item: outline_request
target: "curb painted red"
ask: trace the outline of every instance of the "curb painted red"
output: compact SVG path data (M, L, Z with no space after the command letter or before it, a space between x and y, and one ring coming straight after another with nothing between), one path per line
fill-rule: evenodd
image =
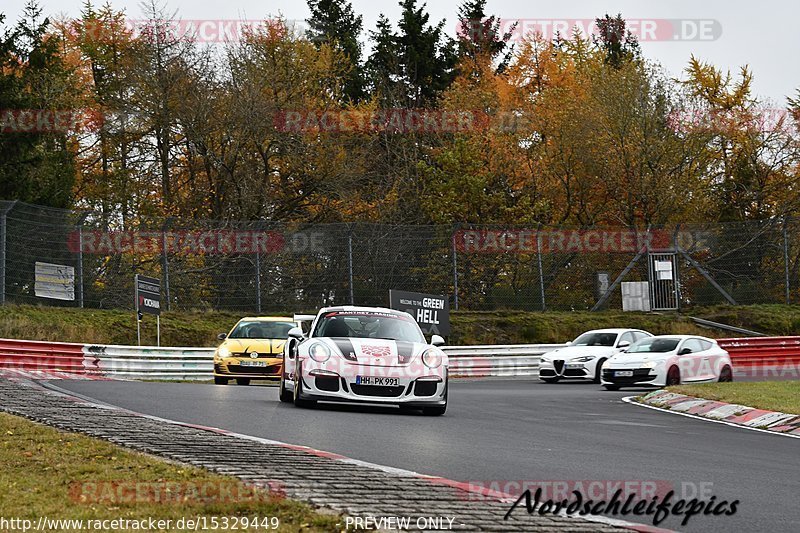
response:
M672 412L740 426L780 434L800 437L800 415L764 410L740 405L694 397L670 392L665 390L659 390L650 393L641 398L639 403Z

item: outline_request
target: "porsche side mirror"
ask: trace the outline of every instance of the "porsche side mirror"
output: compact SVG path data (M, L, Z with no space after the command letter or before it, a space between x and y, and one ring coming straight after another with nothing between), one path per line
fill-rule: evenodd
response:
M678 355L685 355L693 353L691 349L689 348L684 348L679 351Z
M288 331L288 336L295 339L302 340L304 339L304 335L302 329L298 327L294 327Z
M436 346L442 346L446 344L446 342L444 338L438 335L432 335L431 340L431 345Z
M217 335L217 339L221 341L225 340L227 338L227 334L225 333L220 333Z

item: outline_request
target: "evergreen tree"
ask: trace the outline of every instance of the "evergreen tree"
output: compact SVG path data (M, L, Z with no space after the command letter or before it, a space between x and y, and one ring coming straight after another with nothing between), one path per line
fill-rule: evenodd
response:
M605 63L617 69L621 68L624 63L637 59L641 57L641 50L636 37L626 30L626 22L619 13L615 18L607 14L602 18L596 19L596 24L599 36L595 38L595 43L605 54Z
M511 60L513 52L513 45L508 44L518 23L516 23L505 33L501 34L500 20L494 16L486 16L486 0L467 0L458 8L458 47L459 55L462 59L467 58L473 61L485 60L498 62L496 72L501 73L507 68Z
M407 94L411 104L416 107L422 107L433 105L440 94L448 88L454 77L457 58L454 43L443 31L445 20L434 26L429 25L429 15L425 10L427 4L417 7L417 0L401 0L402 13L399 25L398 40L403 77L407 86Z
M371 90L380 103L390 105L398 99L399 95L400 62L399 55L399 44L390 22L386 16L381 13L376 25L376 30L370 32L370 38L373 43L373 50L366 63L365 67Z
M370 33L374 46L367 65L372 90L382 95L383 103L403 107L432 107L442 92L448 88L455 75L455 66L458 60L454 41L444 34L444 20L434 26L430 25L426 5L417 7L417 0L401 0L402 12L397 32L394 32L387 18L381 14L377 26L377 30Z
M354 14L352 4L346 0L308 0L308 5L312 15L306 21L310 27L306 32L306 36L319 47L324 43L345 55L350 60L350 72L345 81L344 94L351 102L357 102L363 99L365 94L365 81L361 63L362 53L362 46L359 38L363 28L362 16Z

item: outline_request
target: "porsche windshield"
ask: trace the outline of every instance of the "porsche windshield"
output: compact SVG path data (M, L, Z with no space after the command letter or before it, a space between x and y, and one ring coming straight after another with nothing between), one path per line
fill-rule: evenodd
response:
M572 344L576 346L590 346L613 347L617 337L616 333L605 332L607 333L594 332L596 333L586 333L578 337Z
M424 343L425 340L415 322L405 316L386 313L351 313L333 312L321 317L315 329L314 337L339 337L368 338Z
M629 353L665 353L674 351L681 339L667 338L657 338L659 339L648 338L640 341L631 346L627 351Z
M287 339L289 330L297 326L295 323L287 322L247 321L249 322L239 322L227 338L234 339L243 339L247 338L254 339Z

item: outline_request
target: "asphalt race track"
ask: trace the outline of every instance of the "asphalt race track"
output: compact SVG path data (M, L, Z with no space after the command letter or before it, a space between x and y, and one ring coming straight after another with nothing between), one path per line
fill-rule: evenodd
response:
M686 499L692 499L694 490L709 490L700 499L741 500L735 516L693 516L686 528L672 517L659 526L680 531L796 531L800 520L800 439L762 433L650 410L622 402L620 398L638 393L635 389L615 393L601 390L598 385L578 383L542 384L535 380L488 380L484 381L451 381L450 404L446 416L434 417L400 413L392 408L323 405L313 409L300 409L277 401L277 388L106 381L58 381L57 386L106 403L165 418L228 429L232 431L324 450L367 461L466 482L585 480L644 480L672 484L679 496L686 482ZM627 516L628 520L649 523L649 519Z

